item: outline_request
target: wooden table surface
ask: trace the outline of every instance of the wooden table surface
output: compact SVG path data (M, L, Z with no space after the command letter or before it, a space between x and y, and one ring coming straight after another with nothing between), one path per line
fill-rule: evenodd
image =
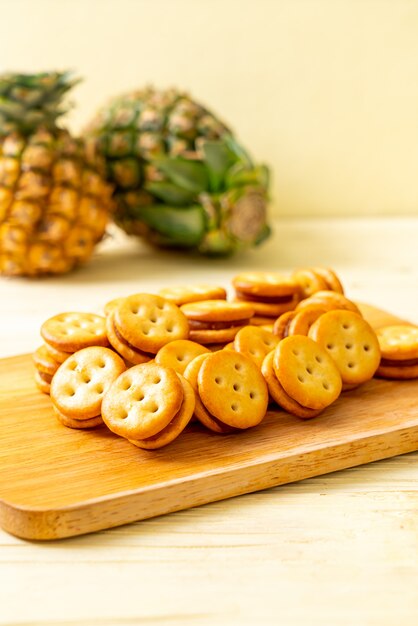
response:
M181 625L280 624L284 626L341 625L417 626L418 619L418 452L399 457L86 536L46 544L25 542L0 531L0 625L45 626L158 624ZM244 269L270 269L287 272L298 266L327 265L336 268L351 298L369 302L418 324L418 218L390 219L292 220L277 222L274 237L258 250L227 260L209 260L153 251L117 234L105 242L90 264L72 275L38 281L0 279L0 357L31 351L39 344L39 327L44 318L64 310L99 311L106 300L137 291L154 291L162 285L209 281L226 285L234 274Z

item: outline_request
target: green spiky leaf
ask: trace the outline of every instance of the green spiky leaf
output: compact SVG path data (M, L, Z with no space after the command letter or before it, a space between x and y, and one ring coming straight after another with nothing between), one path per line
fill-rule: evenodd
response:
M204 156L204 161L208 170L210 189L214 194L222 190L225 176L228 170L235 161L234 155L225 143L221 141L205 141L202 148Z
M241 163L234 164L226 174L226 184L228 188L239 186L245 186L249 185L258 186L268 190L269 182L269 169L264 165L257 166L252 168L247 167Z
M169 180L180 187L186 190L197 194L207 190L209 184L208 175L205 166L200 162L178 158L162 157L164 158L157 158L151 162L164 173Z
M223 136L223 140L235 156L241 162L249 168L253 168L254 164L249 154L237 140L230 134Z
M143 221L149 227L164 237L167 237L173 245L184 247L192 247L199 244L205 232L205 217L202 207L197 205L182 208L163 205L150 205L145 207L139 207L131 211L132 216L136 217Z
M156 181L154 182L150 182L145 185L145 189L168 205L181 206L189 205L196 200L196 194L170 182L164 181Z

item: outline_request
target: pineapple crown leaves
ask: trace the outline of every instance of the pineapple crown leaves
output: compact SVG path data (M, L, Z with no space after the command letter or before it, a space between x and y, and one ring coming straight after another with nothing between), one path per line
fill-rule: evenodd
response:
M267 167L263 165L255 166L247 153L231 135L225 135L221 140L204 140L201 147L202 160L192 160L181 157L162 157L156 158L151 162L163 176L163 180L152 181L146 184L145 189L163 202L175 206L184 206L194 204L202 193L207 193L211 195L218 195L235 187L250 186L259 188L266 192L269 184L269 172Z
M49 128L55 127L57 118L67 112L69 106L60 106L63 96L81 80L75 77L71 71L63 72L46 72L35 74L8 73L0 75L0 135L4 135L14 131L19 131L25 134L30 133L37 127L42 126Z

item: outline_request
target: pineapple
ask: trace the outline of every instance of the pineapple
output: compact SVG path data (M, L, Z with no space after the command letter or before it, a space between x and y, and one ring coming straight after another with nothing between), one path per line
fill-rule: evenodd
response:
M139 235L155 245L183 248L193 248L204 254L229 254L238 249L260 243L270 232L266 219L266 213L269 175L267 167L254 164L248 154L236 141L227 127L205 108L191 99L187 94L174 90L159 91L151 87L115 99L101 110L84 132L89 152L103 156L107 165L107 178L114 186L115 220L127 233Z
M98 160L88 157L83 142L71 136L68 131L57 126L57 120L65 111L61 104L62 96L77 82L67 73L51 73L31 74L9 74L0 76L0 273L7 275L22 275L33 276L66 272L89 258L95 245L103 236L113 202L111 198L112 188L101 175Z

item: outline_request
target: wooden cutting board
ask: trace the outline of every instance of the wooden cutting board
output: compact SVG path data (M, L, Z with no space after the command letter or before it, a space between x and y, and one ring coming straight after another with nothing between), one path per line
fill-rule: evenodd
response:
M158 451L140 450L102 427L91 431L77 431L63 427L53 415L49 397L38 392L33 381L33 369L30 354L0 360L0 525L9 532L23 538L46 540L83 534L326 473L413 451L418 449L418 380L397 382L374 379L356 390L343 393L338 401L317 418L305 422L280 410L269 411L261 426L238 434L218 436L193 423L173 444ZM362 308L367 319L376 327L400 320L365 304Z

